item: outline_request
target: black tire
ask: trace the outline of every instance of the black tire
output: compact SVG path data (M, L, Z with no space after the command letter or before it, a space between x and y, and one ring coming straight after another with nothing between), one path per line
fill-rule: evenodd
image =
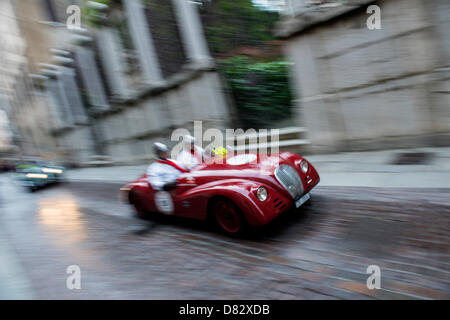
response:
M143 209L142 208L142 204L140 204L140 200L139 200L138 196L135 191L131 190L128 197L129 201L130 204L134 207L135 213L136 218L140 219L144 219L144 220L148 218L148 216L147 212Z
M214 222L216 228L221 232L227 235L232 237L236 237L244 235L247 231L249 227L247 222L241 211L235 203L229 199L225 198L218 198L212 203L211 208L210 216Z

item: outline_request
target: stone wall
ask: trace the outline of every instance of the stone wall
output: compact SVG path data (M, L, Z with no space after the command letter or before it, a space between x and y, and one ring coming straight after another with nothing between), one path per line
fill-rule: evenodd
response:
M297 96L297 117L299 124L307 126L313 152L322 152L419 146L449 143L450 125L449 39L450 3L445 0L424 1L416 0L388 0L384 1L365 1L363 5L333 8L328 11L329 19L323 19L324 15L306 17L299 16L286 19L309 21L298 24L297 30L286 21L280 25L279 34L287 37L286 54L295 64L292 69L293 83ZM369 30L366 26L367 15L366 7L374 3L381 7L382 30ZM334 16L332 10L337 12Z
M201 120L205 129L212 127L224 129L227 123L225 119L229 118L228 106L222 93L222 85L217 73L212 70L195 73L178 85L159 91L151 92L137 100L124 102L122 108L118 106L109 112L98 114L91 121L91 126L70 128L58 134L65 148L69 152L71 161L75 163L82 164L89 160L89 156L95 154L95 147L90 129L95 130L100 145L104 154L110 156L113 161L118 164L122 163L126 164L146 162L153 158L152 142L161 141L172 147L176 142L170 140L172 131L177 128L185 128L193 132L194 121Z
M95 150L96 148L92 134L92 127L86 125L67 128L56 136L60 150L60 162L66 165L81 166L86 162L89 161L92 155L96 154Z

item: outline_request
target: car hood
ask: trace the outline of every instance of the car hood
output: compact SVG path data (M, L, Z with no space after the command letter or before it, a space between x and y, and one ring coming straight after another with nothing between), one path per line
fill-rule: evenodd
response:
M204 164L191 171L188 175L194 176L196 180L200 182L207 183L212 180L239 179L251 180L257 182L268 184L276 188L281 187L276 178L274 173L276 168L280 165L283 164L293 165L293 159L298 155L287 153L285 154L279 154L268 157L262 157L258 156L257 160L253 162L240 165L231 165L227 163L219 164Z
M42 171L40 167L32 167L31 166L27 167L21 168L20 173L25 173L23 174L30 173L41 173Z
M52 169L56 169L64 171L65 170L64 167L52 166L47 166L43 167L39 166L28 166L20 168L20 172L23 173L41 173L45 168Z

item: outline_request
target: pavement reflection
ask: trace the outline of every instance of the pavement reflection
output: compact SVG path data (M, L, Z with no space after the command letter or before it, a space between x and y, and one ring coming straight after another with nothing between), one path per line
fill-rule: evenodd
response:
M53 198L53 197L41 199L38 203L38 214L39 222L50 230L65 233L65 236L61 240L66 243L70 243L82 240L86 236L84 223L81 219L81 215L76 199L69 195L63 195L57 198Z

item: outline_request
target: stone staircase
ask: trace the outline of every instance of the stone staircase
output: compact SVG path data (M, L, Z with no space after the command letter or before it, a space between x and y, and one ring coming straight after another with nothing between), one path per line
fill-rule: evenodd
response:
M303 127L286 127L278 129L279 131L278 140L276 133L269 129L266 133L256 132L258 133L237 135L233 137L227 138L227 145L232 151L237 152L249 151L252 152L258 152L260 149L265 150L269 153L278 144L279 151L288 151L296 153L304 152L310 143L305 137L307 129Z

